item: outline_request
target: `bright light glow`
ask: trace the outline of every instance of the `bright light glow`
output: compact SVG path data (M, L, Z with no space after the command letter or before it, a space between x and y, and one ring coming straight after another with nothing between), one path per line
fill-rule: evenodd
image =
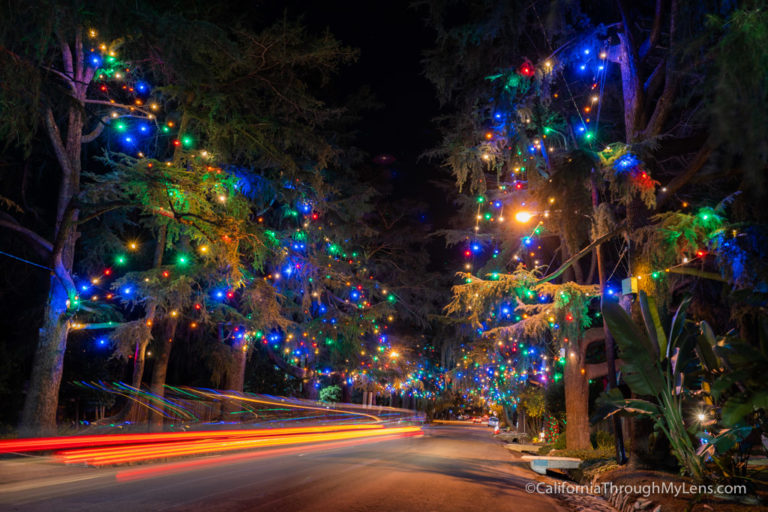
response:
M515 214L515 219L518 223L522 223L524 224L530 222L533 216L530 212L524 211L520 211L516 213Z

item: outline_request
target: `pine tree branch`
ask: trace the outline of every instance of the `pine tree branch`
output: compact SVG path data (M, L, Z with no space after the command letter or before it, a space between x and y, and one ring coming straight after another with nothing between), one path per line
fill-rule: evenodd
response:
M81 324L77 323L73 324L72 329L75 330L85 330L108 329L115 329L122 325L126 325L131 322L123 323L125 322L102 322L100 323L95 323Z
M144 109L138 107L134 105L120 104L105 100L89 99L85 99L83 103L90 104L103 105L121 109L128 110L131 112L139 112L147 116L146 119L154 119L154 114ZM131 116L134 117L141 117L139 116Z
M114 203L98 205L101 208L95 212L90 214L87 216L78 218L76 224L80 225L88 222L104 214L109 212L120 208L133 206L133 203L123 202L114 202ZM81 205L80 208L90 207L94 207L97 205Z

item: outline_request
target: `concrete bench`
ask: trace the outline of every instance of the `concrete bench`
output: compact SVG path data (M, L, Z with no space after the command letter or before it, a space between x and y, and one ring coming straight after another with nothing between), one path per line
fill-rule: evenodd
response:
M517 453L525 452L529 452L535 454L537 454L542 445L529 444L517 443L512 443L503 445L509 450Z
M532 470L545 476L547 469L577 469L580 465L582 461L581 459L568 457L542 456L538 456L524 455L521 460L529 462Z

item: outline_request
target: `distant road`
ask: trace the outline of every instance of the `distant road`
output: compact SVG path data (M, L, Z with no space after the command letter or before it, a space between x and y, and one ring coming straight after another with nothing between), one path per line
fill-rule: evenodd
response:
M76 511L120 512L125 511L221 511L404 512L459 511L502 512L540 512L564 510L554 499L525 492L524 486L534 474L510 463L513 457L490 437L490 429L483 427L445 425L425 428L424 436L383 440L347 441L325 445L295 446L267 452L250 452L172 461L166 464L148 464L106 468L56 467L40 462L19 462L18 471L25 465L46 465L46 478L3 480L3 471L9 472L9 463L0 463L0 510L55 512Z

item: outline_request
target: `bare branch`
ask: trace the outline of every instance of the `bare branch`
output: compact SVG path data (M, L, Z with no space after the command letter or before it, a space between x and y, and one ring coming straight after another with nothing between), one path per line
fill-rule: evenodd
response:
M91 142L100 136L100 135L107 126L107 122L110 118L110 116L104 116L99 122L95 128L89 133L82 136L81 140L83 144Z
M72 164L70 161L62 140L60 131L54 117L52 109L49 107L46 112L45 121L48 134L58 161L64 175L68 177L72 175Z
M43 249L48 256L53 250L53 244L32 230L23 226L10 216L3 214L0 218L0 226L7 228L25 236L27 240L34 243L38 249Z
M657 210L662 205L678 190L691 180L699 171L707 161L712 152L712 148L705 144L694 157L684 172L678 175L668 184L663 189L664 191L658 194L656 200L656 206Z
M665 80L664 88L659 98L656 102L653 113L650 118L644 131L644 137L647 138L655 137L660 133L667 118L672 105L678 82L678 78L674 68L675 64L672 54L674 50L674 42L676 30L677 4L677 0L672 0L670 12L670 40L668 54L666 59Z
M653 49L657 44L661 31L661 26L663 6L663 0L656 0L655 13L652 27L648 39L645 41L640 49L639 54L640 58L645 58Z
M574 263L579 260L587 254L591 253L593 248L612 238L621 232L624 227L623 222L612 231L602 236L594 241L564 262L556 271L538 280L536 284L539 284L550 281L558 277L568 268Z

